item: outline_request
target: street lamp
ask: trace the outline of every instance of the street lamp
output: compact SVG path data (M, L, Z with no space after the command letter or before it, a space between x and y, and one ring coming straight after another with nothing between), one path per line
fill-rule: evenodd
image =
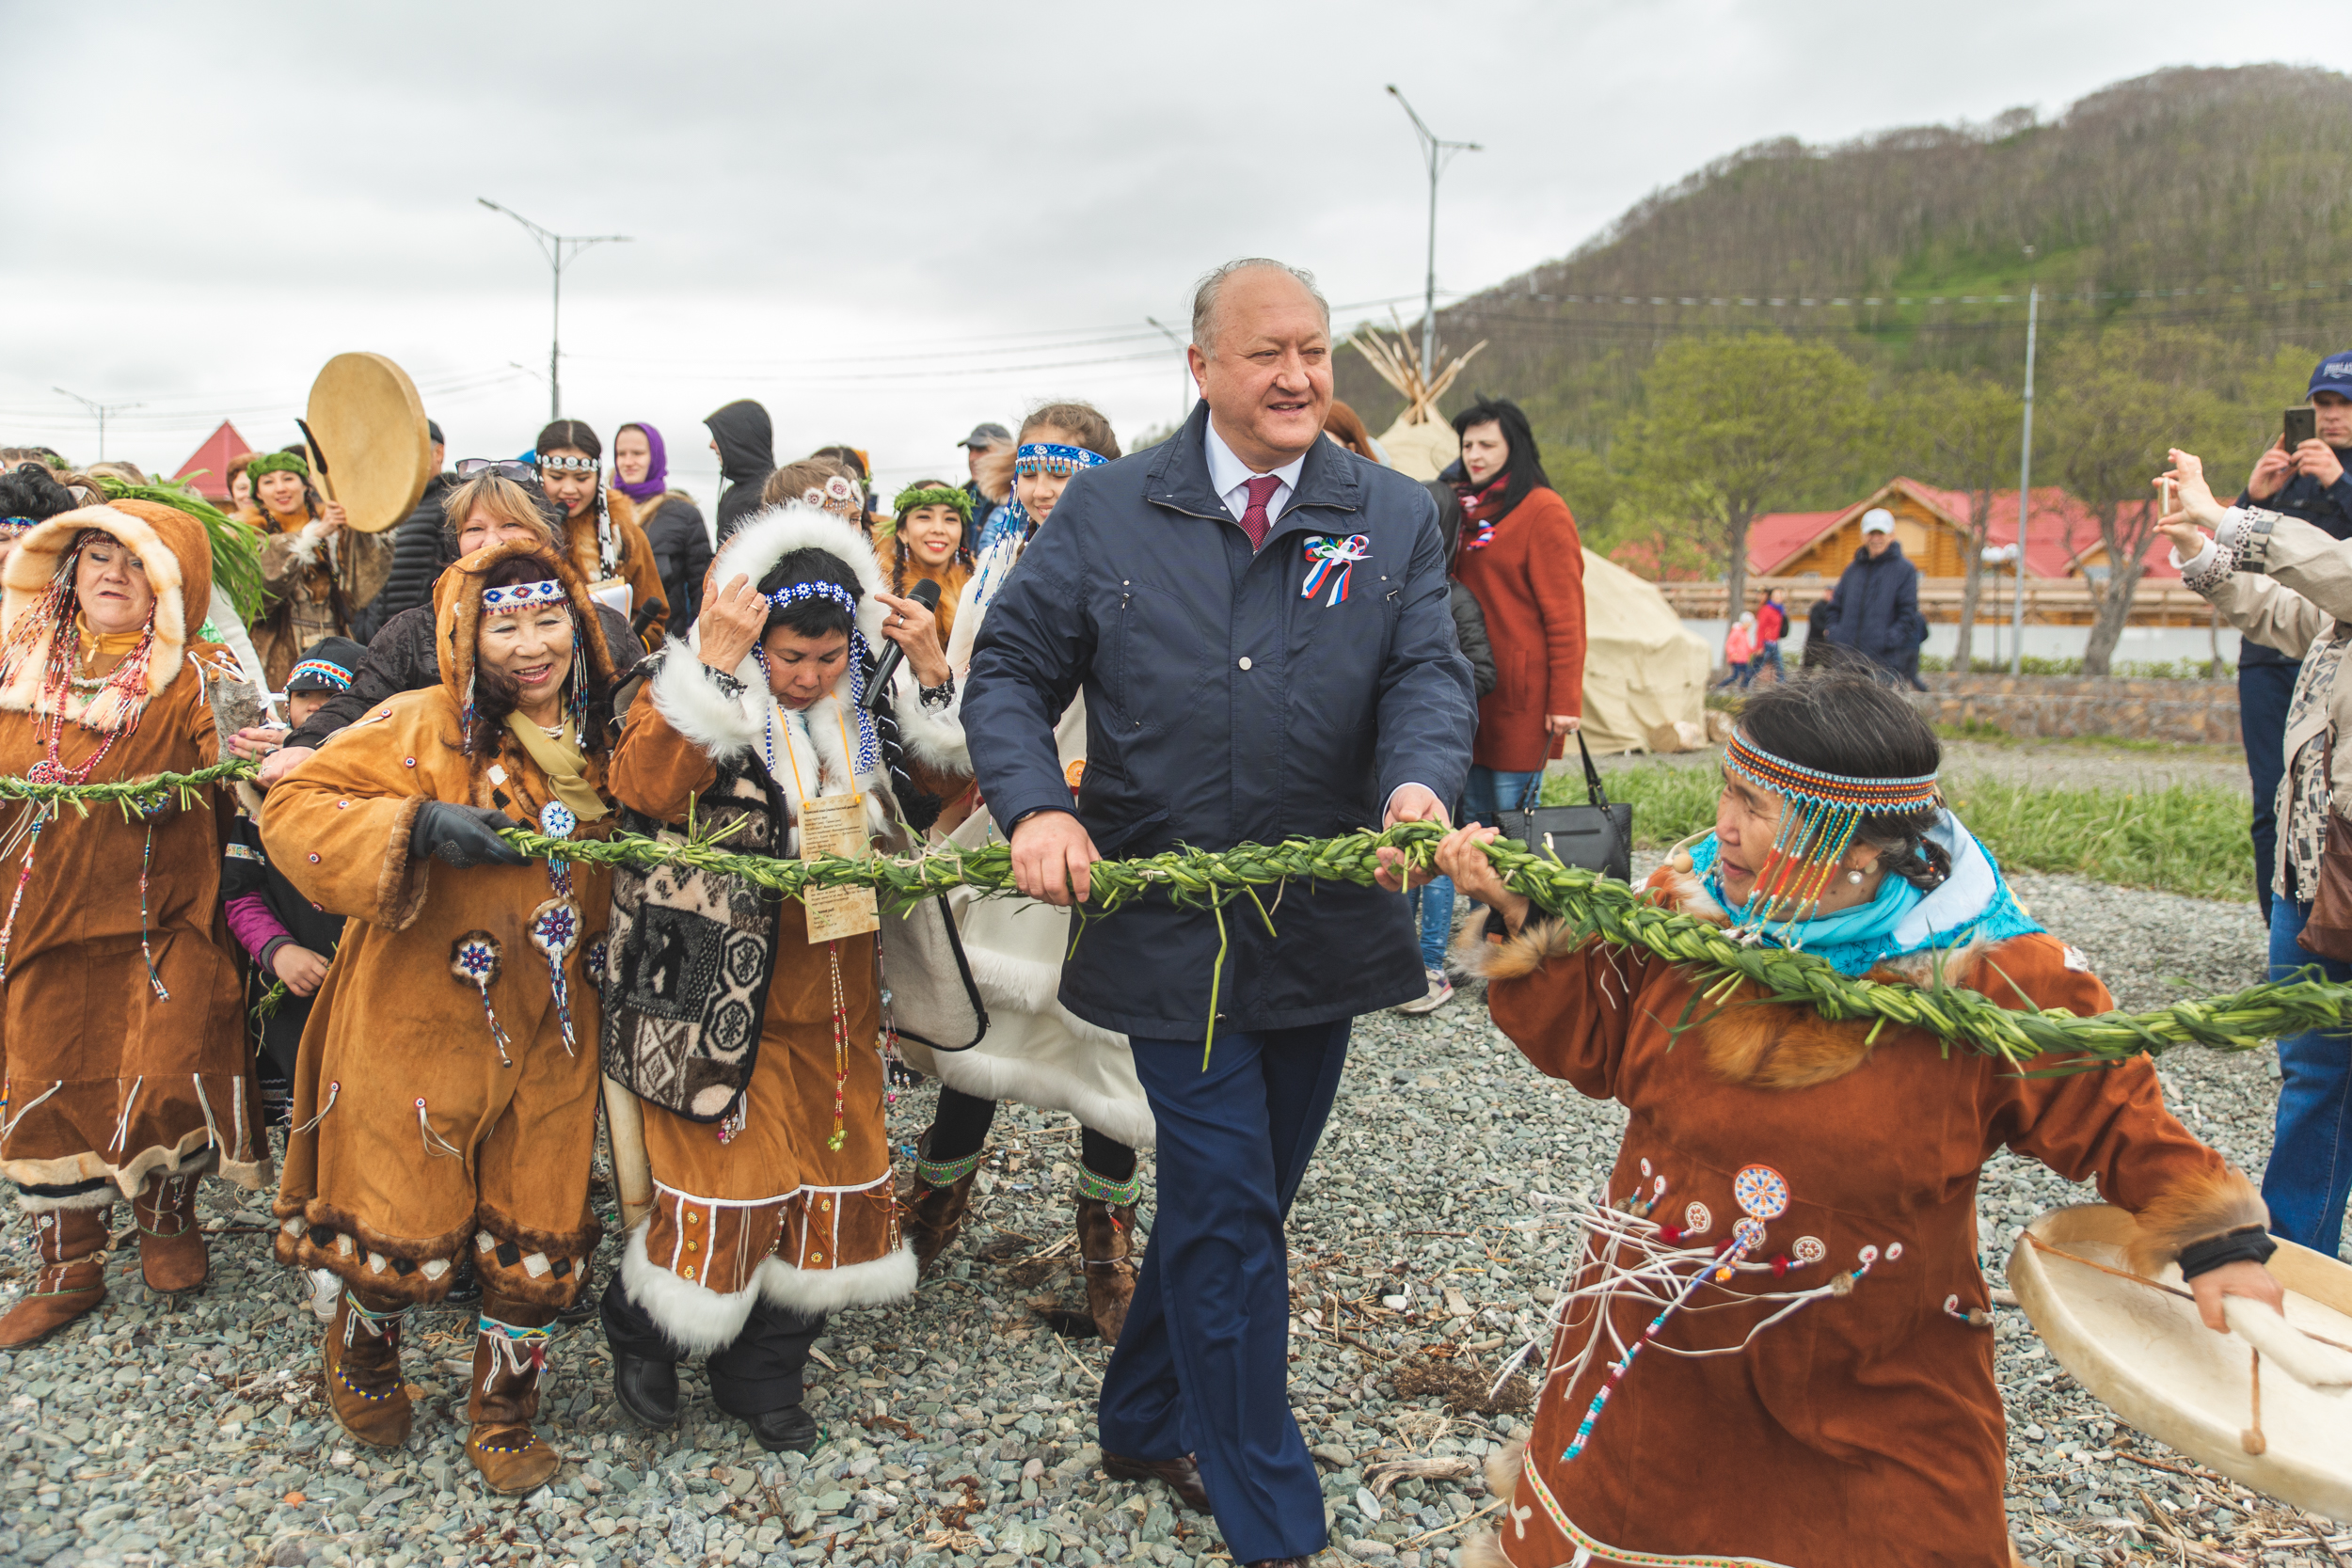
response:
M1425 381L1435 376L1435 247L1438 186L1440 174L1454 153L1464 150L1483 150L1481 144L1442 140L1429 130L1395 85L1390 84L1386 91L1395 97L1411 120L1421 145L1429 178L1426 289L1422 354L1422 372Z
M98 461L105 461L105 427L108 417L112 414L142 406L142 403L103 404L59 387L52 387L54 391L81 403L96 416L98 427Z
M629 243L633 237L618 235L580 236L562 236L487 198L477 198L479 204L508 216L531 232L550 261L553 275L553 310L548 377L550 388L550 420L560 419L560 322L561 280L564 267L580 252L597 243Z
M1180 396L1180 413L1177 424L1180 428L1188 416L1196 392L1189 367L1186 342L1172 330L1147 314L1146 321L1169 340L1178 349L1180 356L1180 372L1183 378L1183 390Z

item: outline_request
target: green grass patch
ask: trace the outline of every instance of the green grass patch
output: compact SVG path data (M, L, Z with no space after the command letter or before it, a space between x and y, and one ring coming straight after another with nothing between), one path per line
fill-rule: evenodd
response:
M2147 888L2206 899L2249 903L2252 898L2248 802L2243 795L2216 785L2176 784L2152 790L2050 789L1979 776L1948 780L1947 792L1954 810L2006 868L2074 875L2122 886ZM1632 802L1636 844L1661 849L1712 826L1720 785L1717 767L1645 763L1603 775L1610 799ZM1547 779L1543 797L1547 804L1576 803L1585 799L1581 780L1557 773Z
M2192 761L2238 762L2244 757L2241 747L2116 736L2086 736L2063 737L2017 736L1987 720L1970 719L1958 724L1939 723L1933 727L1942 739L2010 748L2091 750L2161 755Z

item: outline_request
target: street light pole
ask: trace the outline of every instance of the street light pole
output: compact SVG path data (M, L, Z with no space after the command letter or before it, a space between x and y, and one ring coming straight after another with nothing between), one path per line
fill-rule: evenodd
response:
M1188 415L1196 393L1189 368L1188 356L1185 353L1188 344L1172 330L1147 314L1146 321L1169 340L1178 349L1180 356L1180 373L1183 379L1183 389L1180 395L1180 414L1177 423L1180 428Z
M2028 515L2032 445L2035 345L2038 322L2038 281L2029 290L2029 311L2023 402L2023 418L2017 535L2016 589L2012 609L2011 675L2021 675L2024 623L2024 575Z
M560 419L560 319L562 273L567 262L596 243L630 243L634 237L622 235L565 236L556 233L487 198L476 198L481 205L513 218L537 240L551 264L553 278L553 303L548 378L550 388L550 420Z
M53 387L53 390L82 404L96 415L98 429L98 461L105 461L105 427L108 415L142 406L142 403L103 404L59 387Z
M1412 122L1423 155L1429 181L1425 297L1421 365L1424 385L1435 378L1435 250L1438 189L1440 174L1454 153L1464 150L1483 150L1481 144L1441 140L1426 126L1395 85L1390 84L1386 91L1395 97Z

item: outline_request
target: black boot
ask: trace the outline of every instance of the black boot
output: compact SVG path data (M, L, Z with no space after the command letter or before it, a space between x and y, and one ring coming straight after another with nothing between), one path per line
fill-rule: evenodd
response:
M795 1404L745 1418L755 1439L770 1452L791 1451L806 1454L813 1453L823 1443L823 1431L802 1404Z
M680 1408L677 1376L672 1348L648 1315L628 1296L617 1273L595 1300L612 1357L615 1399L634 1419L656 1430L675 1426Z

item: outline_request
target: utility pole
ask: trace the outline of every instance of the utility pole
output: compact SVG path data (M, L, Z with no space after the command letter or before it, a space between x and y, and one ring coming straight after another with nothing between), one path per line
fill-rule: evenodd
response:
M59 387L53 387L53 390L83 404L96 416L98 430L98 461L105 461L105 427L108 417L113 414L142 406L142 403L103 404Z
M1483 150L1481 144L1441 140L1426 126L1395 85L1390 84L1386 91L1395 97L1412 122L1424 157L1429 182L1425 298L1421 365L1424 385L1435 378L1435 256L1438 190L1440 174L1454 153L1465 150Z
M1190 373L1186 342L1172 330L1147 314L1146 321L1169 340L1179 350L1183 389L1180 395L1180 411L1177 424L1180 428L1188 416L1197 392Z
M2038 321L2038 281L2029 290L2029 309L2023 402L2023 421L2016 546L2015 592L2012 608L2011 675L2022 675L2023 636L2025 621L2024 581L2029 503L2034 401L2034 374L2036 336Z
M551 420L561 419L560 393L560 317L562 272L567 262L596 243L630 243L634 237L622 235L562 236L487 198L476 198L481 205L513 218L537 240L551 264L553 278L553 308L548 374Z

